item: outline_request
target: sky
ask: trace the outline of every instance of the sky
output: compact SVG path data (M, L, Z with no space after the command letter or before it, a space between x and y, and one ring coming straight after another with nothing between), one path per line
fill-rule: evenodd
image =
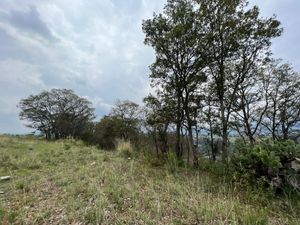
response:
M76 94L88 98L96 109L96 113L99 118L108 112L117 99L127 99L140 103L150 90L149 66L154 60L154 51L143 43L144 37L141 26L143 19L151 18L154 12L161 12L166 0L9 0L0 0L0 133L24 134L32 131L24 126L24 122L18 119L19 110L16 106L21 98L25 98L32 94L37 94L44 90L49 90L53 88L62 88L73 89ZM300 71L300 29L300 0L250 0L250 5L259 5L262 17L269 17L275 14L282 23L284 32L282 36L273 41L272 49L275 58L280 58L293 65L296 71Z

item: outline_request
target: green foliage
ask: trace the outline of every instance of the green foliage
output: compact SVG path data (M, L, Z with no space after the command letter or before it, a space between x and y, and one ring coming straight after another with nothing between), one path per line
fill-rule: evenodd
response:
M121 121L116 118L108 116L105 116L105 117L101 119L99 123L96 124L96 126L94 136L94 143L98 145L103 149L113 149L116 147L115 144L115 140L120 137L120 128L122 125L122 121Z
M225 164L224 163L220 161L216 162L217 161L212 162L211 160L205 158L201 158L201 156L198 160L197 169L200 169L198 170L208 172L210 173L218 176L219 177L224 177L226 174L227 169Z
M118 101L116 105L108 116L104 116L95 126L95 129L92 143L96 144L103 149L114 149L117 147L116 139L123 139L132 143L136 144L139 136L140 131L138 114L139 110L139 106L135 103L128 101Z
M35 129L45 135L47 139L57 139L69 137L77 138L81 138L83 134L85 134L91 122L95 117L94 112L94 108L91 107L92 103L86 99L78 96L72 90L64 89L53 89L49 91L44 91L37 95L31 95L27 98L21 100L18 106L20 108L20 112L19 116L21 120L25 120L29 122L28 127Z
M233 170L234 178L242 182L248 182L256 184L262 186L270 187L278 189L282 189L286 186L292 185L289 180L291 175L295 175L294 171L291 167L290 162L294 160L300 153L300 146L291 141L277 142L275 143L268 141L261 142L263 143L255 144L254 146L241 143L236 143L235 147L235 151L232 157L231 161L231 165Z

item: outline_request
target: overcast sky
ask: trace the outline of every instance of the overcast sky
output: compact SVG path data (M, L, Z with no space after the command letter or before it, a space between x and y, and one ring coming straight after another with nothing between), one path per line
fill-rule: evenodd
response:
M149 91L148 67L154 60L153 50L143 44L144 35L141 29L141 24L143 19L151 18L153 12L161 11L166 0L10 0L0 0L0 133L24 133L30 131L18 120L18 110L16 106L19 100L31 94L37 94L43 90L54 88L66 88L73 89L78 95L86 97L92 101L99 117L107 112L117 99L129 99L139 103ZM276 58L282 58L293 65L296 70L300 71L300 0L250 0L251 5L258 4L263 16L271 16L275 13L285 29L283 36L274 40L273 49Z

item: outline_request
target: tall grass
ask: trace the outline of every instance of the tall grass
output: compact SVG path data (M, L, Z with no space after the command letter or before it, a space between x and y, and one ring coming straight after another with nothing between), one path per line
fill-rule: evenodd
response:
M263 198L263 193L258 194L243 190L229 184L225 180L212 176L208 173L182 166L175 158L169 157L168 161L161 161L152 164L151 160L159 160L149 154L137 154L128 142L120 141L116 151L102 151L94 147L88 147L71 141L48 142L40 140L30 140L14 138L5 140L0 138L0 152L1 162L10 161L6 164L0 164L0 176L9 175L13 178L6 182L0 182L0 191L4 192L0 197L0 224L125 224L266 224L300 224L299 203L292 203L285 199L272 199ZM128 151L133 160L128 160ZM36 166L28 162L36 162Z
M133 151L134 153L133 147L130 141L126 141L123 139L117 139L116 142L116 149L118 153L122 156L127 157L132 157L133 155Z

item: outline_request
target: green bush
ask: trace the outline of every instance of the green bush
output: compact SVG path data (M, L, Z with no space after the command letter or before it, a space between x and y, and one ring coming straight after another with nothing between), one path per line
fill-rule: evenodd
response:
M292 185L294 189L299 189L297 182L292 184L291 180L295 181L299 180L299 174L291 167L291 163L300 155L300 146L291 141L277 142L273 143L269 141L264 141L253 146L241 143L236 143L234 153L231 160L231 167L233 170L234 179L243 182L252 183L261 186L271 187L277 190L285 188Z

